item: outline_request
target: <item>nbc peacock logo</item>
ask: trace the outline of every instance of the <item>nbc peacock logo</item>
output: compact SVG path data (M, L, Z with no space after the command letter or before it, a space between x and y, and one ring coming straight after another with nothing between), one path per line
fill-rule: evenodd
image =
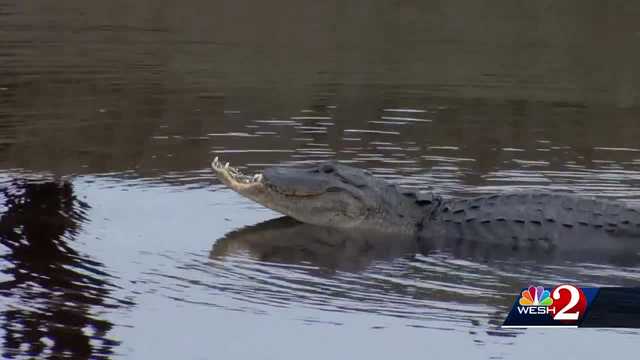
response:
M521 296L519 300L519 304L523 306L549 306L553 304L553 300L549 291L540 286L530 286L529 288L522 291Z
M541 286L529 286L528 288L522 291L518 304L521 305L517 307L519 314L526 315L556 315L556 309L553 305L554 301L551 297L551 292L543 287Z

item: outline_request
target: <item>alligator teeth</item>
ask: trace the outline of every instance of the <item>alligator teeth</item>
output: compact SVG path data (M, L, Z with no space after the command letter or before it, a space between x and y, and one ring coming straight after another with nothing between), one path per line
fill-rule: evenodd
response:
M258 182L262 180L262 174L259 173L252 176L245 175L238 169L234 167L230 166L230 162L226 162L223 167L218 156L216 156L212 163L213 168L219 171L222 170L226 171L229 176L233 177L237 181L248 184L255 182Z

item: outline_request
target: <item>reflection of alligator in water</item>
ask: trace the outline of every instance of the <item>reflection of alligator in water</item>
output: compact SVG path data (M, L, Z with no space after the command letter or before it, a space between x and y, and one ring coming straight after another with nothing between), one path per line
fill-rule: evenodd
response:
M411 191L386 182L366 171L334 162L327 162L307 167L282 167L268 168L261 174L248 177L235 168L223 165L216 158L212 165L220 180L237 192L267 207L306 223L338 228L355 229L372 229L380 232L414 234L427 239L440 239L450 243L457 241L472 241L505 245L515 249L539 249L543 250L570 249L617 250L640 249L640 210L616 202L567 194L544 192L516 192L463 199L445 199L435 194Z
M280 217L230 232L214 243L210 254L211 258L221 258L231 255L245 254L257 260L268 263L302 264L306 263L328 270L360 271L366 269L373 261L389 261L402 257L409 259L417 254L428 255L440 254L479 263L498 261L502 268L512 266L514 271L521 267L523 263L534 263L538 265L578 264L583 263L630 266L640 264L640 256L633 252L603 252L599 250L585 249L560 250L551 253L542 249L531 249L525 252L514 251L512 247L494 243L490 244L475 242L458 242L448 243L432 239L417 238L404 235L399 236L369 231L351 231L302 223L289 217Z
M262 303L273 303L280 307L287 302L343 312L362 311L415 320L428 320L416 326L450 329L450 321L467 321L472 331L481 330L482 323L489 322L490 329L496 327L512 300L512 295L495 294L494 284L504 285L514 280L508 277L493 282L494 271L481 265L467 267L454 259L448 260L440 256L416 258L417 245L414 236L393 236L393 241L389 241L389 234L363 231L349 231L301 223L289 217L280 217L230 232L213 244L210 254L213 270L226 272L219 279L236 278L234 283L223 281L218 284L221 292L234 294L238 298L259 298ZM514 332L489 330L490 335L509 336ZM250 279L247 286L237 286L243 276ZM474 271L473 276L466 276L471 267ZM249 267L245 262L247 257L252 259ZM479 290L483 284L492 288ZM448 312L452 309L456 310L455 317ZM486 278L486 283L480 284L478 280ZM290 271L278 271L283 266ZM222 266L226 260L231 266ZM478 296L481 291L485 296Z
M632 270L627 274L618 265L638 265L640 259L635 254L623 253L607 257L600 252L577 249L573 251L560 251L551 254L541 251L514 252L511 247L475 242L465 242L451 244L408 236L399 236L379 232L353 231L301 223L289 217L281 217L230 232L213 244L210 254L212 268L223 273L212 279L224 279L216 284L221 293L232 294L237 298L260 299L261 303L320 305L323 309L335 307L339 311L365 311L424 320L421 326L449 326L448 322L469 321L471 331L485 331L488 335L509 336L514 332L497 329L513 301L516 290L531 283L553 284L570 279L586 284L611 284L629 286L637 284L637 276ZM615 278L611 278L609 269L620 274ZM248 279L244 287L239 285L244 278ZM229 283L229 277L237 280Z
M4 280L0 284L0 296L4 305L0 313L1 325L4 335L3 358L45 358L104 359L113 353L113 348L119 343L108 338L107 334L113 325L93 314L97 309L118 306L104 302L110 295L109 284L104 278L109 276L101 270L102 264L82 256L67 243L77 235L88 205L74 197L72 184L51 182L39 183L14 182L0 189L0 244L9 250L0 256L1 271Z
M281 217L243 228L229 233L214 244L211 253L212 258L240 252L246 252L259 260L267 262L300 263L310 263L326 269L351 270L360 270L366 268L372 261L377 259L381 260L413 255L416 250L416 244L414 239L410 237L399 237L390 242L384 234L363 231L357 232L350 232L337 229L301 223L289 217Z

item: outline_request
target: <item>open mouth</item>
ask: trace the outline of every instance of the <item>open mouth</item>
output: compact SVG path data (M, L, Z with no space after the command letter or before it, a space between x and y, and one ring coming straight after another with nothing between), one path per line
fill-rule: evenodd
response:
M228 180L233 181L237 183L249 185L254 184L261 183L264 176L260 173L253 175L248 175L244 174L238 169L229 165L229 161L224 164L220 162L218 157L215 157L211 165L214 170L220 174L224 175Z
M340 189L335 188L323 189L314 191L309 189L285 189L271 182L266 176L261 173L250 175L242 173L238 168L230 166L228 161L223 164L217 156L211 164L213 170L217 172L218 178L236 191L240 191L257 188L258 184L262 188L267 188L272 192L287 197L313 197L325 194L326 192L337 191Z

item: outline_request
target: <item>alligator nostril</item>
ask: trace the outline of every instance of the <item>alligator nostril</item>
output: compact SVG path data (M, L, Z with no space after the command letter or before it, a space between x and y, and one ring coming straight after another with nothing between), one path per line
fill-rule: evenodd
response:
M320 167L320 170L325 173L331 173L335 170L333 166L326 164L325 164Z

